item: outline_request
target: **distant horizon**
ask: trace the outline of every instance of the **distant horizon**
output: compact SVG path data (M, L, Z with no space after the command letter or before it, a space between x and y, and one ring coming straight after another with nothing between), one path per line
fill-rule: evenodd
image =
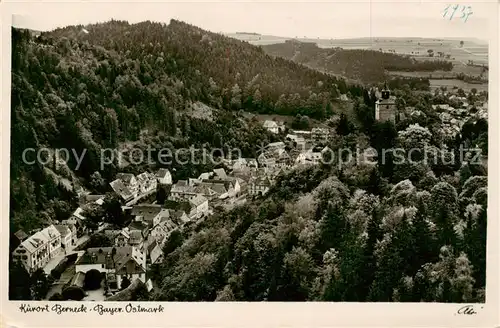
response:
M274 37L284 39L311 40L341 40L374 39L424 39L451 40L478 41L483 42L487 45L489 45L489 41L478 37L468 37L452 36L448 37L444 36L427 37L415 36L410 35L406 36L380 36L340 37L324 38L308 36L293 36L295 37L288 36L276 35L265 33L264 34L252 32L215 32L217 33L221 33L225 35L232 35L236 34L265 36L270 37Z
M478 41L489 45L489 41L478 37L443 36L429 36L425 37L408 35L404 36L391 36L385 35L369 36L337 37L330 37L330 38L311 36L291 36L277 35L270 33L247 32L239 31L236 32L214 31L178 18L170 18L169 22L155 21L151 21L157 23L164 23L169 25L171 20L175 20L190 24L213 33L219 33L227 36L236 35L251 35L258 36L275 37L281 39L313 40L346 40L369 39L426 39L453 40ZM94 22L83 24L82 23L63 25L48 29L35 29L30 27L20 26L15 26L14 20L13 18L12 26L16 28L27 29L38 32L50 32L59 28L63 28L71 26L76 26L80 25L84 26L100 24L104 24L113 20L125 21L132 25L138 24L149 20L145 19L137 22L131 22L127 20L111 18L105 21ZM19 17L20 15L12 15Z
M13 15L13 25L41 31L47 31L71 25L85 25L108 21L112 19L126 21L133 24L146 20L168 24L173 18L215 33L231 34L239 32L254 33L285 38L338 39L376 38L449 38L476 39L488 42L496 22L494 15L495 3L472 3L472 16L465 22L459 18L450 20L442 16L446 3L414 2L400 2L396 3L380 2L316 2L312 3L298 2L221 2L169 2L157 3L147 2L139 4L131 3L65 3L64 5L56 3L32 3L29 10ZM53 16L52 12L64 9L64 14Z

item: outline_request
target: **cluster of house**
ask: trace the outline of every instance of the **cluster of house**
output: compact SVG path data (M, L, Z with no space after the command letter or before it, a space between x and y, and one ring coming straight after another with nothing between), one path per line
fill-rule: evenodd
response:
M121 200L123 212L132 218L125 228L117 229L103 223L97 228L113 241L113 246L107 247L88 248L78 252L72 284L81 285L86 272L95 269L107 275L108 290L119 289L124 278L132 281L137 278L146 283L146 272L150 266L163 261L163 247L171 232L178 228L209 215L215 206L233 204L248 197L265 195L275 182L277 176L282 172L298 165L318 164L322 149L308 145L327 140L330 133L328 129L317 128L310 131L289 131L286 142L276 142L268 144L256 158L241 158L224 161L224 168L218 168L195 177L173 182L169 170L161 169L154 173L144 172L138 175L120 172L110 184L111 188ZM62 253L66 254L74 248L78 239L92 233L87 228L84 208L89 205L102 206L105 201L105 195L96 195L82 194L79 206L68 219L37 232L30 236L20 230L15 234L20 243L11 256L16 260L21 261L29 272L45 267L50 260ZM165 190L165 198L163 204L156 204L157 194L161 189ZM294 145L293 149L287 148L291 141Z
M106 283L110 292L122 288L122 281L126 278L131 282L137 278L146 284L146 271L152 265L163 261L163 247L171 232L194 219L181 210L170 209L158 204L141 204L123 207L125 211L130 211L133 219L127 226L119 230L111 229L105 229L103 233L113 240L113 247L101 247L87 248L75 263L75 269L76 275L84 275L87 271L95 269L106 275Z
M462 127L464 123L472 117L487 119L488 118L487 103L478 103L473 105L476 106L476 112L471 112L470 105L459 107L461 108L455 108L447 104L442 104L432 105L433 109L439 112L439 117L442 123L442 130L445 136L452 138L458 133L460 133Z
M144 172L136 176L130 173L121 173L117 174L116 179L110 183L111 187L117 195L118 194L122 199L122 200L128 203L136 203L141 199L156 192L158 183L168 184L172 184L170 172L165 169L158 171L156 175L148 172Z
M298 146L306 146L306 140L311 139L317 142L323 142L327 140L330 134L329 129L319 127L315 127L310 131L293 131L285 137L295 142L296 142ZM277 134L285 131L285 124L281 121L277 121L267 120L263 122L263 127L272 133Z
M447 104L439 104L435 105L432 105L433 110L438 111L441 122L441 129L443 133L446 137L451 138L455 136L461 129L467 118L468 109L462 108L454 108Z
M311 165L319 164L328 148L326 145L332 134L332 129L326 127L315 127L308 131L298 130L290 130L285 138L285 142L291 143L290 150L286 150L286 144L283 142L275 142L266 146L257 159L260 166L267 169L274 168L278 168L284 170L303 165ZM263 177L253 180L261 184L260 189L266 189L263 187L269 183L264 174ZM277 125L271 125L270 121L264 121L264 127L270 127L283 126L283 123L271 121ZM258 190L258 188L250 188L254 190ZM273 132L277 130L269 131Z

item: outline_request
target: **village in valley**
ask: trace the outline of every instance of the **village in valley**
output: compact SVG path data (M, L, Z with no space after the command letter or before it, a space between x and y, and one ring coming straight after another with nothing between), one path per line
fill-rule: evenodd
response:
M164 246L172 232L200 222L217 211L229 210L252 199L264 196L271 189L279 174L300 166L320 165L328 148L328 142L335 132L327 123L305 130L293 130L280 120L263 120L262 126L281 140L266 145L260 149L257 158L224 159L219 167L186 180L173 181L172 175L168 168L160 168L154 172L146 172L136 175L129 173L118 173L115 180L109 183L109 193L105 195L96 195L83 191L79 195L79 207L75 209L72 216L38 231L27 233L21 230L14 233L20 245L12 252L13 259L21 262L30 274L41 269L54 280L46 299L57 299L61 293L82 293L82 300L120 300L133 287L140 284L150 291L160 282L151 280L149 272L152 266L163 261ZM461 130L464 123L472 117L487 119L487 99L478 95L474 91L467 93L460 89L447 90L442 88L435 91L433 96L447 101L432 106L442 120L442 134L452 138ZM397 106L397 98L386 88L374 90L377 98L374 110L376 120L397 122L405 117L426 115L413 107ZM126 217L127 224L119 229L108 220L92 218L94 224L89 224L88 211L102 214L104 206L106 211L119 211L111 215ZM83 292L84 288L92 279L87 276L97 273L105 277L96 288ZM106 206L108 196L112 194L114 207ZM100 244L98 236L104 236L108 242L106 246ZM344 94L343 101L350 101Z

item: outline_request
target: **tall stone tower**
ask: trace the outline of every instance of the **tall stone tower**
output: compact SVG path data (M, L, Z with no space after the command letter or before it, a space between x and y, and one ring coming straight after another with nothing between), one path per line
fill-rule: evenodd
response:
M396 119L396 114L397 110L396 103L396 97L392 96L386 84L385 84L384 88L381 92L381 96L377 100L375 104L375 119L378 121L385 121L389 120L395 123Z

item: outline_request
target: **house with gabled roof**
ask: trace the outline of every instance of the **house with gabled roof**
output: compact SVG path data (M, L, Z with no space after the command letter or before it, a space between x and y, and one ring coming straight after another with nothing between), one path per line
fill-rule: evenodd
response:
M116 178L117 179L121 181L133 194L137 194L139 191L139 184L134 174L128 173L117 173Z
M173 222L177 222L180 225L182 225L190 221L190 219L186 212L183 210L172 210L174 211L170 211L171 218Z
M189 203L191 206L191 210L189 216L189 217L194 218L199 218L207 214L209 209L208 203L208 199L205 197L201 195L197 195L197 196L190 200Z
M172 178L171 174L169 170L165 168L160 168L155 175L158 184L167 185L171 185L172 183Z
M61 246L63 247L67 250L73 246L75 241L76 241L76 237L73 233L72 229L66 225L54 225L54 226L59 232L61 236Z
M306 144L306 141L304 137L294 134L288 134L285 138L293 142L294 142L297 148L304 149Z
M156 242L153 242L148 249L148 261L150 265L151 265L163 262L164 256L164 254L161 245Z
M128 227L124 228L115 236L114 241L114 245L118 247L122 247L130 245L129 244L130 236L128 228L126 228Z
M257 159L260 167L274 167L276 164L276 159L264 153L263 153L259 155Z
M170 194L168 198L170 200L176 201L180 201L183 200L188 201L201 193L197 190L196 190L195 186L189 185L187 181L185 180L180 180L175 184L173 185L170 191Z
M258 168L258 163L256 159L254 158L239 158L233 161L232 161L231 165L233 173L238 172L250 170L250 171L255 170Z
M27 238L14 250L12 256L14 261L18 261L22 263L28 272L32 273L33 272L44 267L50 260L52 258L58 255L61 250L61 235L57 229L52 225L51 225Z
M159 221L159 216L162 209L161 205L153 204L142 204L138 205L134 205L131 213L135 218L136 221L142 221L146 223L151 227L156 225Z
M110 185L113 190L123 201L127 202L135 198L137 194L135 194L124 184L122 180L118 179L116 179L110 183Z
M248 185L248 194L252 196L261 196L266 194L269 190L272 185L272 183L268 176L259 176L251 179Z
M127 227L130 234L131 231L140 231L143 236L145 236L149 233L150 227L147 223L143 221L140 221L132 220Z
M214 174L213 179L222 180L226 180L228 177L224 169L222 168L218 168L213 170Z
M276 134L280 133L279 132L279 127L277 123L277 122L270 120L266 120L265 122L264 120L263 127L266 129L270 132Z
M145 194L156 190L158 181L154 175L148 172L145 172L141 173L136 177L139 189L139 193Z

